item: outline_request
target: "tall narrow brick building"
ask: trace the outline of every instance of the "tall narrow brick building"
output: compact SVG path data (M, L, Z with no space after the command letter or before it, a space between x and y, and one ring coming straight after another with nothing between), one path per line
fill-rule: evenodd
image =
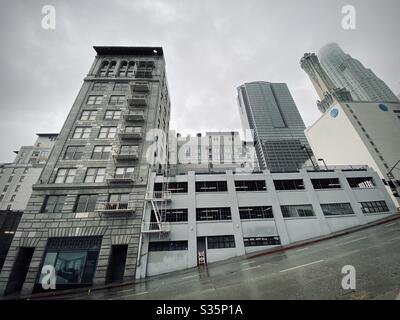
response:
M64 289L88 286L97 286L120 281L133 280L135 276L146 187L150 165L147 159L147 151L154 141L145 135L153 128L169 131L170 105L163 52L161 47L94 47L97 54L66 120L37 184L33 185L33 191L7 256L0 278L0 295L25 294L42 291L42 266L49 265L55 267L56 289Z

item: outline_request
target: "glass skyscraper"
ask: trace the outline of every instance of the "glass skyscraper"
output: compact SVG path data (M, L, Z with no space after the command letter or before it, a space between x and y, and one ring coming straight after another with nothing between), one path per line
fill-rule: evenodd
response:
M243 128L254 130L254 137L257 156L260 168L264 169L268 169L273 172L282 172L295 171L303 167L306 162L312 155L308 142L304 134L305 126L295 103L285 83L271 83L263 81L258 81L244 84L238 87L238 101Z
M319 51L318 56L321 64L326 73L334 84L339 88L345 88L350 92L354 101L387 102L397 102L398 99L388 86L381 79L376 76L372 70L365 67L361 62L347 54L335 43L330 43L326 45Z

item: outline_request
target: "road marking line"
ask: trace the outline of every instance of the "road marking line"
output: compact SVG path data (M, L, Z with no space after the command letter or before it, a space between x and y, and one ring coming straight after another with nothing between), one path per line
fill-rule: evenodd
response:
M388 242L392 242L392 241L400 239L400 235L399 237L392 238L386 241Z
M244 266L245 265L247 265L252 263L255 261L250 261L246 262L240 264Z
M360 241L368 238L366 237L361 237L363 238L358 238L353 240L342 243L339 244L342 245L348 244L358 241Z
M193 276L189 276L181 278L181 280L192 278L199 276L197 275L191 275Z
M260 266L254 266L256 267L251 267L241 270L243 271L252 270L250 269L260 268Z
M354 237L352 236L349 236L342 238L342 240Z
M304 247L306 248L298 249L297 248L296 252L301 252L309 249L309 247Z
M383 227L386 227L392 226L396 224L397 224L395 221L394 223L388 224Z
M305 264L301 265L286 269L280 271L280 273L286 272L289 271L300 268L311 265L323 262L325 260L319 260L317 261L312 262Z

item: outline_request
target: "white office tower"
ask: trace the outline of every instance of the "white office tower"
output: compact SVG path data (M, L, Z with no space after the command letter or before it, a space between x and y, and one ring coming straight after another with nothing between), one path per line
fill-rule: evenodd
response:
M311 126L304 131L316 158L322 158L330 165L356 165L365 164L376 170L380 176L392 191L394 199L400 185L400 163L396 163L400 160L400 103L352 102L347 103L337 103L326 112ZM397 204L399 199L397 196Z
M336 43L330 43L321 48L318 54L319 60L326 73L337 88L346 88L351 94L354 101L394 102L398 102L398 98L382 80L376 76L372 70L367 68L358 60L345 53Z

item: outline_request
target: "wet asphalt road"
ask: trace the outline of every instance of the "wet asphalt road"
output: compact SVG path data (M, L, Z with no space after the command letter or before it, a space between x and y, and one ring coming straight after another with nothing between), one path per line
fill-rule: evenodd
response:
M298 248L249 259L243 257L210 264L203 269L195 268L151 278L138 284L119 288L95 291L90 294L80 293L57 297L57 299L102 299L109 300L142 299L396 299L400 299L400 219L347 235ZM356 271L356 290L344 290L341 285L343 275L341 271L344 265L353 265Z

